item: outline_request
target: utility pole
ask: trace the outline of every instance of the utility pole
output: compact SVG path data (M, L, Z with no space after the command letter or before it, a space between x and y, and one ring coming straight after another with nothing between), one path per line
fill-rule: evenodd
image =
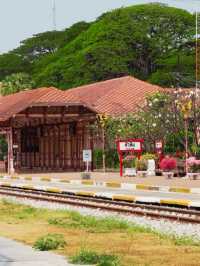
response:
M53 0L53 6L52 10L53 18L53 29L55 32L57 28L56 17L56 0Z
M196 95L200 84L199 85L200 79L200 34L199 29L200 25L198 24L200 24L199 17L200 15L197 10L196 13L196 91L195 95Z

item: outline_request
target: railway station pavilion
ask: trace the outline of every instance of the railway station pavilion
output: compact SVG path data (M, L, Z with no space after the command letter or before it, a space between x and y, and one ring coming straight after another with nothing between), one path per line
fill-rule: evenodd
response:
M48 88L41 88L24 91L10 95L0 97L0 134L5 135L7 139L8 147L8 165L7 169L9 174L28 172L49 172L72 171L80 171L84 169L82 154L83 149L89 149L93 150L96 141L90 129L90 125L96 121L97 114L105 114L113 116L117 116L136 111L137 108L145 103L146 95L154 93L160 90L160 87L141 81L130 76L113 79L63 91L52 87Z

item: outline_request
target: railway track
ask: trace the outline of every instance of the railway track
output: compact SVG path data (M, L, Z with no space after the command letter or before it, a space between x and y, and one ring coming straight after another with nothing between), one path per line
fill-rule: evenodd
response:
M38 201L42 201L74 206L87 208L94 209L98 209L103 211L112 212L128 215L132 215L143 216L155 219L165 219L173 221L178 221L182 223L187 223L200 224L200 211L196 210L179 208L144 204L140 203L117 201L101 198L97 198L82 196L76 196L69 193L62 193L48 192L41 190L27 189L14 187L10 187L0 186L0 195L13 197L20 198L24 198Z

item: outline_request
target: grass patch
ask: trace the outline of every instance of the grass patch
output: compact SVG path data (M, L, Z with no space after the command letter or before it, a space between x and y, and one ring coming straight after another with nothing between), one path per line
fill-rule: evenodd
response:
M102 254L98 254L97 252L89 250L82 249L80 252L71 258L71 262L74 264L80 264L84 265L85 264L90 264L100 266L120 266L120 262L118 257L114 255Z
M179 237L171 236L171 238L175 245L180 246L195 246L200 247L200 241L198 240L196 240L190 237L186 236Z
M66 228L69 227L74 228L85 229L90 232L97 233L104 232L108 232L116 230L126 230L131 227L129 223L125 221L116 219L111 217L99 219L95 217L91 216L84 216L76 212L69 212L67 216L58 218L50 218L49 220L49 224L55 225Z
M35 243L33 247L37 250L43 251L54 250L58 249L59 248L63 248L66 244L65 240L64 239L63 235L59 234L48 234L44 236L39 238Z

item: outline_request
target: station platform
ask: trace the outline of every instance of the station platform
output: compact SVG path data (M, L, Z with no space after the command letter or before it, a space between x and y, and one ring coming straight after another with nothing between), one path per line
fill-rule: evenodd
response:
M100 172L92 172L91 175L91 180L98 183L101 182L111 182L124 183L141 184L152 186L163 186L185 188L199 188L200 190L200 178L197 180L187 179L184 177L175 177L171 179L167 179L166 177L162 176L149 176L144 178L140 177L120 177L119 173L117 172L108 172L104 173ZM14 176L18 176L24 178L28 178L30 177L34 179L41 178L57 179L72 180L80 180L82 179L81 174L80 172L64 172L60 173L41 173L17 174ZM7 175L3 172L0 176L5 176Z

